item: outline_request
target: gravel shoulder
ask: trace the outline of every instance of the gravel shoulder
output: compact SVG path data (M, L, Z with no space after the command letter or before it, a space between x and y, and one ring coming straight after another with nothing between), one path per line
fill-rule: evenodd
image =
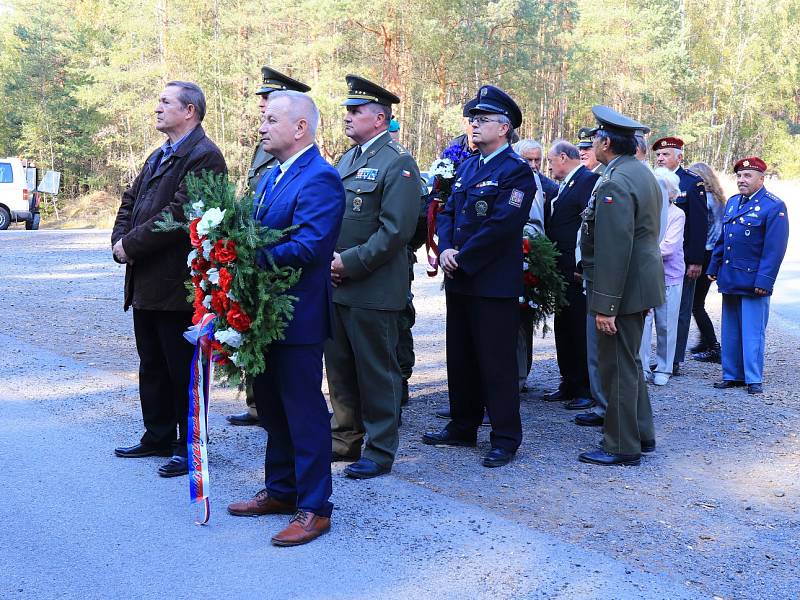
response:
M170 557L183 571L191 541L208 575L184 582L205 581L211 596L247 597L255 584L288 591L286 597L682 598L791 598L800 596L800 447L795 365L800 338L796 324L774 310L768 332L766 392L762 397L711 388L720 366L687 361L683 373L663 389L651 388L657 431L658 451L634 468L599 468L577 462L578 453L597 445L600 429L577 427L562 406L538 400L558 379L552 335L535 341L534 364L522 405L525 438L517 460L508 468L488 470L478 464L488 445L488 430L482 430L478 449L437 449L420 444L421 432L445 424L431 415L447 403L444 357L444 299L439 278L429 279L419 265L415 283L417 366L411 382L412 401L404 414L400 453L392 476L364 483L345 480L337 466L334 481L335 531L320 542L280 555L267 545L267 536L281 521L236 520L223 514L225 502L252 494L261 485L264 435L259 429L228 427L223 415L240 410L243 401L230 389L215 389L210 422L214 513L210 528L193 527L184 482L155 477L156 459L123 462L110 456L113 446L138 440L140 422L131 316L121 311L123 269L110 259L107 231L7 231L0 238L0 304L5 324L0 339L7 379L0 393L0 451L7 465L0 478L10 497L0 513L18 550L1 559L0 597L93 597L99 589L124 590L114 597L154 597L175 587L175 580L158 582ZM719 319L719 295L710 295L712 319ZM51 581L63 579L62 594L53 593ZM306 568L317 557L322 568Z

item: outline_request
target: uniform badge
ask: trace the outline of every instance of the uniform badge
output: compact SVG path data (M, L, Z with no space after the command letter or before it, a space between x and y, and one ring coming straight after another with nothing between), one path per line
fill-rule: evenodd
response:
M569 189L570 188L574 185L574 180L570 180L570 181L568 185Z
M761 209L761 207L760 206L756 206L754 210L756 211L760 211Z
M490 186L498 187L498 182L494 181L486 180L475 185L475 188L480 188Z
M603 199L603 203L606 204L613 204L613 198L610 196L605 196Z
M784 212L780 212L779 211L778 216L782 218L783 217L785 217L785 213Z
M509 200L508 204L516 207L520 208L522 203L524 199L524 191L516 189L512 189Z
M748 228L746 231L745 229L744 235L747 237L749 237L751 232L750 231Z
M475 203L475 208L477 216L486 216L488 209L488 204L485 200L480 200Z
M410 171L406 170L402 170L401 175L406 178L410 178L412 174L411 173Z
M352 208L353 212L360 212L362 207L363 201L361 197L356 196L353 200L352 203Z
M355 178L360 180L375 181L379 172L379 169L367 168L362 168L357 171Z

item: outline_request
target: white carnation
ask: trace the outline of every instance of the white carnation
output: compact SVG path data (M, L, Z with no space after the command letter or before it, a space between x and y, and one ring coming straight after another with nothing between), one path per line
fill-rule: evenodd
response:
M207 277L211 284L215 285L219 285L219 272L217 268L210 268L207 272Z
M214 332L214 336L219 342L238 349L242 342L242 338L240 333L231 328L230 328Z
M206 239L202 243L202 257L207 260L210 260L210 254L212 247L210 240Z
M191 204L191 207L193 211L195 216L199 216L202 215L204 204L202 200L199 200Z
M232 361L235 366L239 367L240 365L238 361L238 353L234 353L229 356L229 359Z
M205 292L208 288L208 284L206 280L205 279L201 279L200 284L199 284L201 289Z
M229 291L227 294L227 296L230 300L234 302L238 301L238 298L231 292L233 291Z
M203 299L202 304L207 310L211 308L211 296L209 295L205 295L204 300Z
M197 226L198 235L203 236L208 235L209 232L222 222L226 211L218 208L211 208L203 214Z
M432 176L440 176L445 179L449 179L453 178L455 174L452 160L444 158L446 159L438 159L434 161L428 173Z
M194 248L188 255L187 258L187 266L191 267L191 264L193 260L197 257L197 252Z

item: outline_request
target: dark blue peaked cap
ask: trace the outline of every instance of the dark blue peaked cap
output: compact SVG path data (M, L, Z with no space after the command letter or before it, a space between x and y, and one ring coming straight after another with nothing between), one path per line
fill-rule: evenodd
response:
M592 106L592 112L599 126L590 129L586 132L589 136L593 136L598 130L605 130L626 135L633 135L637 133L647 133L650 131L649 127L622 114L607 106L599 105Z
M500 114L504 115L510 120L512 128L516 129L521 125L522 119L522 114L520 109L513 99L506 93L502 90L494 86L487 85L481 87L477 96L478 103L469 111L470 115L485 113Z

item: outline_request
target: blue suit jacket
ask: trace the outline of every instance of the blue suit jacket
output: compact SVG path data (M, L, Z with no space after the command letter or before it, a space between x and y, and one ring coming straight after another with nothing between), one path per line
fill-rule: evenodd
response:
M459 251L456 260L459 266L453 278L445 277L446 290L467 295L501 298L518 298L522 292L522 234L536 190L535 180L528 164L509 147L479 169L479 155L474 155L465 160L458 170L452 192L437 220L440 252L451 248Z
M277 230L293 226L297 227L277 244L261 250L257 258L258 265L263 268L268 264L264 253L268 252L279 267L288 266L302 269L300 280L288 293L297 297L293 317L285 332L285 340L276 343L297 345L321 343L331 335L332 291L330 273L330 265L342 222L345 204L344 189L338 172L322 158L317 147L313 146L299 157L282 176L256 213L256 218L263 225ZM269 170L256 187L253 206L257 206L268 177Z
M743 206L739 206L741 198L740 193L731 197L725 207L722 233L716 245L706 274L717 277L718 290L723 294L746 295L754 296L756 287L772 292L775 280L787 248L789 231L788 216L785 203L762 187Z

